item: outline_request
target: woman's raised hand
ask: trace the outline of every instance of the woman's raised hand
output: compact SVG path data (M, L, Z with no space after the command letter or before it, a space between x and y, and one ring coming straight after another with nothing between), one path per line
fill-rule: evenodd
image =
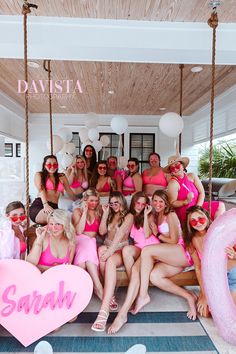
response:
M43 227L40 227L36 228L36 234L37 238L36 240L38 244L42 245L44 239L46 235L47 230L47 226Z
M83 208L83 213L86 214L87 214L88 208L88 204L86 201L83 203L82 210Z
M47 203L45 203L44 206L44 213L49 214L50 214L55 210Z
M229 256L227 257L231 259L236 259L236 253L233 247L226 247L225 249L225 253Z
M106 205L102 205L103 214L107 216L108 216L109 212L109 205L108 204Z
M146 215L150 214L152 210L152 206L150 205L146 205L146 206L144 210L144 215Z

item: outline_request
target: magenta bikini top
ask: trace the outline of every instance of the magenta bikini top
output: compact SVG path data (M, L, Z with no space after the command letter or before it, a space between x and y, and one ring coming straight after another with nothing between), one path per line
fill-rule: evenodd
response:
M166 187L167 186L167 182L166 178L162 169L161 169L158 174L152 176L148 176L147 174L147 170L144 170L142 177L143 183L145 185L150 184L160 186Z
M87 181L83 181L82 183L78 180L74 180L70 186L70 187L75 189L81 187L84 189L87 189L88 187L88 183Z
M51 251L50 240L50 236L49 238L48 245L46 249L42 252L38 263L39 265L48 266L54 266L60 264L70 263L70 251L68 246L68 248L67 255L63 258L58 258L52 255Z
M49 177L46 181L46 189L49 190L55 190L55 187L53 183ZM59 182L56 190L59 192L63 192L64 190L64 184L63 186L62 182Z
M130 189L135 190L135 187L134 182L131 176L129 176L125 178L123 182L123 187L129 188Z
M102 187L102 188L96 190L99 192L110 192L111 191L111 187L109 183L108 184L108 179L103 186Z
M87 220L86 221L85 225L84 232L98 232L100 223L100 219L97 219L95 218L92 224L89 224Z

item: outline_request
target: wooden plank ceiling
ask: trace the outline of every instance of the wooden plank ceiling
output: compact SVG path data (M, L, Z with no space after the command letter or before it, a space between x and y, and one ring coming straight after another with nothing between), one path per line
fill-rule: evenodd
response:
M208 5L211 0L118 0L41 0L34 0L32 3L39 5L38 10L32 10L32 15L41 16L78 17L83 18L123 19L138 20L172 21L183 22L206 22L209 17L211 10ZM219 18L220 22L236 22L236 0L224 0L218 10ZM16 15L21 13L21 9L23 0L0 1L0 14Z
M68 94L62 95L53 93L53 113L80 113L95 112L99 114L115 114L152 115L163 114L160 108L164 107L169 111L179 112L180 70L178 65L168 64L152 64L101 62L51 61L52 80L74 80L70 87L74 89L75 81L79 80L83 93ZM211 77L211 66L205 65L200 73L191 73L191 65L185 65L183 79L183 114L188 116L210 101ZM23 60L0 59L0 90L7 94L23 106L24 102L24 95L17 92L17 82L24 79L24 71ZM222 93L236 83L236 66L216 66L216 81L215 90L216 96ZM32 113L48 113L48 94L42 95L30 96L29 108ZM40 66L38 69L29 68L29 83L31 87L32 80L47 80L47 74L43 67L42 61L37 61ZM110 95L108 91L115 91ZM40 85L36 82L38 89ZM66 106L66 108L59 107Z

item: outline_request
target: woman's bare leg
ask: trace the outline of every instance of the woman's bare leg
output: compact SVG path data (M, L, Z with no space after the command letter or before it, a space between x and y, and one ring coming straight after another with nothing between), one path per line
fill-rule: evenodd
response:
M150 274L154 264L155 260L177 267L183 268L189 265L183 249L180 245L176 244L170 244L165 243L152 246L148 246L143 249L141 255L141 268L140 273L141 277L140 284L140 290L139 295L136 301L135 308L133 314L138 313L143 306L150 302L150 298L148 294L148 290Z
M108 332L109 334L113 334L119 331L122 326L127 322L127 316L128 312L136 297L138 293L140 281L140 258L138 258L133 266L131 270L131 275L129 284L125 300L114 321L110 327L109 326Z
M107 250L107 246L103 245L98 248L99 264L101 274L103 279L104 279L105 271L106 262L100 260L102 259L100 258L103 253Z
M129 246L125 246L122 250L122 254L123 260L127 275L130 280L131 277L131 270L134 264L136 259L140 256L141 250L141 249L137 247L132 245L127 245Z
M109 314L109 308L110 302L115 290L117 274L116 276L116 268L121 266L123 265L123 261L122 256L120 251L115 253L110 257L106 260L105 277L104 286L103 299L101 307L99 311L100 312L104 314ZM105 327L106 323L105 321L101 324L99 321L99 314L98 316L92 327L94 327L100 329L101 327Z
M196 306L196 296L182 287L178 286L168 278L180 273L184 269L180 267L176 267L162 263L157 263L151 273L150 278L151 283L157 287L163 290L176 295L182 297L187 300L189 306L189 310L187 313L187 317L190 319L195 320L197 315Z
M100 280L99 275L98 269L97 265L91 262L87 261L86 264L86 266L87 270L91 277L93 282L94 292L98 297L101 301L103 298L103 287Z
M36 223L43 225L46 225L47 223L48 214L45 213L44 210L43 208L42 211L41 209L35 218Z

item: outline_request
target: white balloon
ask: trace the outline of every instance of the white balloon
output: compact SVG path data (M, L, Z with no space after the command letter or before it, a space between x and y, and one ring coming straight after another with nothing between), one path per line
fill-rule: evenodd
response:
M100 139L100 143L101 142L103 147L105 147L109 145L110 141L110 140L109 136L105 135L102 135Z
M88 137L91 141L95 141L99 139L99 132L96 130L98 129L92 128L90 129L89 129L88 133Z
M111 123L111 127L113 131L117 134L122 134L127 130L128 126L128 124L127 119L121 116L116 116L112 118Z
M61 136L57 135L53 135L53 154L55 154L59 152L63 147L64 143L63 138L62 140ZM47 147L50 152L51 149L51 144L49 140L47 143Z
M68 128L61 128L58 133L58 134L64 141L66 143L70 142L72 139L73 138L71 130Z
M66 153L64 154L63 154L61 162L62 167L65 169L72 164L73 160L73 156L67 153Z
M137 344L135 345L130 348L129 349L127 352L124 353L128 354L146 354L146 346L145 346L141 344Z
M82 127L79 131L79 136L82 143L84 143L87 139L88 141L88 129L86 127Z
M53 349L50 343L46 341L41 341L35 346L34 353L35 354L53 354Z
M161 117L159 123L160 131L161 129L162 133L169 137L176 137L182 132L184 125L182 117L178 114L173 112L168 112Z
M118 157L118 166L121 168L125 168L127 166L128 160L125 156L122 156Z
M96 140L92 142L92 145L97 152L99 152L102 148L102 143L98 140Z
M65 144L66 146L65 153L72 154L75 152L76 147L74 143L69 143Z
M88 129L95 128L98 126L98 118L96 114L91 112L89 113L88 113L85 119L85 124Z

